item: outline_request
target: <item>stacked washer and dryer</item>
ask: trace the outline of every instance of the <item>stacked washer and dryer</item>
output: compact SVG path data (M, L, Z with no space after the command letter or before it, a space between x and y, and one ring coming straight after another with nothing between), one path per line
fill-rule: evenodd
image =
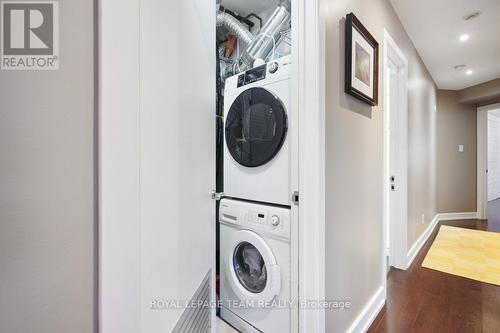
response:
M241 332L289 332L291 319L290 296L290 229L291 186L290 182L291 164L290 134L291 104L290 96L291 56L286 56L226 79L225 87L224 146L224 197L221 201L219 211L220 233L220 283L221 317Z

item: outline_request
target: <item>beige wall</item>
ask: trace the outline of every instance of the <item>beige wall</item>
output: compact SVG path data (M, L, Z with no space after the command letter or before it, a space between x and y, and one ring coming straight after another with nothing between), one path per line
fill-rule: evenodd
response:
M479 106L492 104L500 102L500 78L490 81L477 85L461 90L458 93L457 98L460 103L465 103Z
M56 71L0 71L0 333L88 333L94 331L95 321L95 279L94 158L94 27L93 1L65 0L59 2L60 18L60 69Z
M380 96L378 100L383 101L382 69L383 35L385 27L409 60L409 151L409 219L408 234L410 247L427 226L436 213L435 157L436 101L436 87L389 3L385 0L322 0L321 9L326 25L326 214L326 299L349 299L352 303L352 310L326 310L326 332L344 332L352 323L373 295L383 285L382 268L383 246L382 242L383 224L382 218L383 118L384 114L383 105L372 108L343 93L344 65L344 20L347 13L354 12L381 45ZM426 216L424 224L420 223L422 213Z
M447 90L438 90L438 123L437 170L438 180L437 184L438 194L438 213L476 212L476 169L477 159L476 155L477 147L477 112L475 107L458 103L459 92ZM460 153L458 149L459 145L464 145L464 152Z

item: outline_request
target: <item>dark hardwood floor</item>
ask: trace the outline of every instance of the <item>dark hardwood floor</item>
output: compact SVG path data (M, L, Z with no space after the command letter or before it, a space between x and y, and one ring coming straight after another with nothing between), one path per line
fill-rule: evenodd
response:
M388 291L386 304L367 332L393 332L397 333L410 332L471 332L500 332L500 287L452 275L420 267L437 233L438 227L434 232L407 271L392 269L388 275ZM463 221L450 221L444 224L481 230L497 229L496 223L489 226L486 220L465 220Z

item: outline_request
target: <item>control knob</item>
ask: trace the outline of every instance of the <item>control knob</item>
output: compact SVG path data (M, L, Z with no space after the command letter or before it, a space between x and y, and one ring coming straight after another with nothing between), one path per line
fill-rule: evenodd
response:
M275 73L278 69L279 66L277 62L273 62L269 64L269 68L268 69L271 74Z
M280 223L280 219L278 215L272 215L271 218L271 224L274 226L278 226Z

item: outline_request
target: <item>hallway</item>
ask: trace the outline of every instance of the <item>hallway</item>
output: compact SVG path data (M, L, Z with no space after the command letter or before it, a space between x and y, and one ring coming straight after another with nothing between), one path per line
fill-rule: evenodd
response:
M493 200L488 202L488 227L489 231L500 232L500 197L499 199Z
M388 291L386 304L370 328L368 332L494 332L498 332L500 325L500 287L424 268L421 265L438 232L437 227L410 268L406 271L392 269L388 275L387 287ZM483 220L463 220L459 221L450 221L441 224L487 231L498 231L498 220L489 223ZM500 210L500 200L497 200L495 208ZM495 215L499 220L500 215Z

